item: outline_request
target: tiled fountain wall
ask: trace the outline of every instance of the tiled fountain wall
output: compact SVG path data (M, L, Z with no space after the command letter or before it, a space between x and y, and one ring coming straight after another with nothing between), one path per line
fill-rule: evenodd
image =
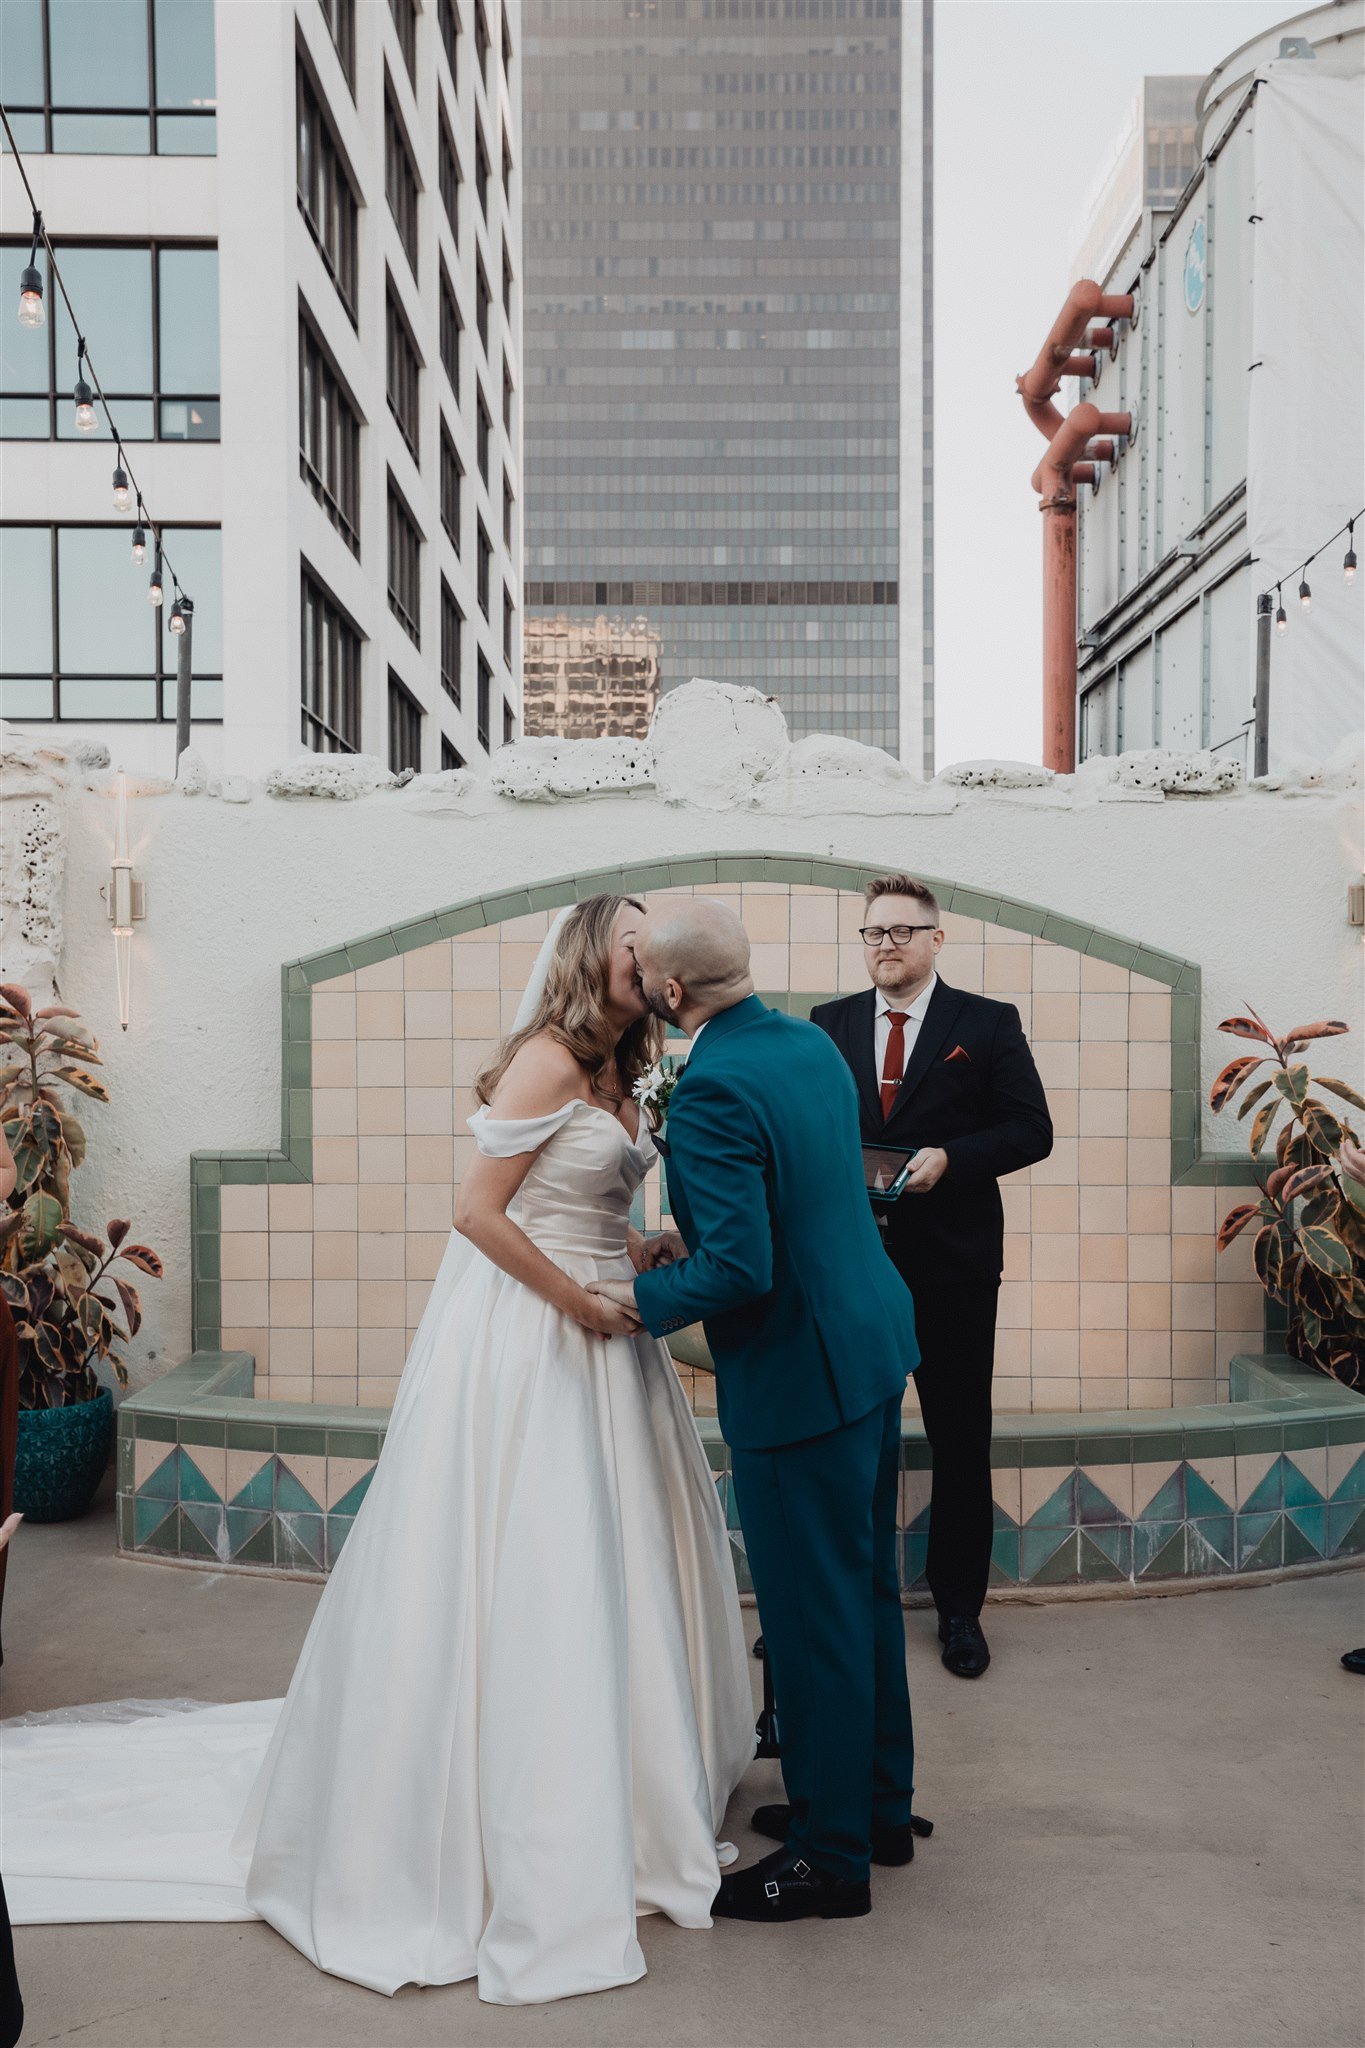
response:
M448 1236L454 1187L473 1146L464 1121L476 1105L471 1083L513 1014L553 908L525 909L526 895L439 912L285 969L285 1143L280 1153L195 1156L196 1345L253 1354L258 1399L387 1407ZM997 1360L997 1406L1004 1411L1171 1408L1225 1397L1230 1357L1262 1348L1262 1300L1245 1243L1218 1258L1213 1235L1223 1196L1213 1163L1197 1158L1198 971L1181 960L1035 908L941 883L948 939L938 964L947 981L1017 1005L1049 1095L1057 1135L1052 1157L1005 1183L1006 1256ZM801 1011L826 995L865 987L856 873L830 864L741 857L624 870L625 885L654 897L675 889L723 896L735 903L752 939L755 979L768 999ZM621 883L621 871L539 891L558 900ZM658 1179L648 1185L646 1222L658 1222ZM699 1409L710 1406L705 1376L694 1388Z

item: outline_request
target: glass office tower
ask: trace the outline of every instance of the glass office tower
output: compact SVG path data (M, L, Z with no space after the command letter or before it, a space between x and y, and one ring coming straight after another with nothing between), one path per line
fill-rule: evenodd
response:
M930 11L924 0L525 0L524 86L525 642L563 641L577 623L618 619L657 634L661 690L699 676L759 688L779 698L794 733L835 732L894 751L916 767L932 765ZM527 662L526 729L542 728Z

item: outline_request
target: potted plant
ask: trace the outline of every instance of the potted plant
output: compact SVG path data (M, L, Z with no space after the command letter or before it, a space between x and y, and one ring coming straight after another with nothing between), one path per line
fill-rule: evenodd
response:
M70 1177L86 1156L86 1133L68 1105L67 1089L106 1103L109 1091L88 1067L100 1064L98 1045L74 1010L58 1005L34 1010L25 989L0 983L0 1124L13 1184L0 1207L0 1285L15 1320L19 1358L19 1417L14 1506L33 1521L69 1519L87 1509L108 1461L113 1431L113 1398L97 1377L97 1362L107 1358L120 1386L128 1386L127 1368L113 1347L130 1339L141 1325L141 1306L135 1285L110 1269L119 1261L158 1278L163 1271L158 1256L145 1245L127 1242L129 1223L115 1218L102 1236L70 1221Z
M1338 1019L1311 1023L1277 1039L1254 1011L1224 1020L1219 1029L1265 1048L1233 1058L1212 1083L1210 1108L1222 1111L1241 1093L1240 1120L1254 1112L1248 1139L1261 1195L1257 1201L1239 1204L1228 1213L1218 1235L1219 1250L1225 1249L1253 1220L1259 1224L1254 1247L1255 1268L1268 1295L1287 1309L1286 1346L1291 1356L1355 1388L1365 1387L1365 1217L1346 1186L1359 1143L1355 1130L1314 1090L1322 1090L1365 1112L1365 1096L1337 1077L1314 1077L1295 1055L1312 1041L1343 1034L1350 1028ZM1275 1167L1261 1171L1263 1149L1283 1112L1274 1146ZM1271 1070L1248 1086L1265 1066Z

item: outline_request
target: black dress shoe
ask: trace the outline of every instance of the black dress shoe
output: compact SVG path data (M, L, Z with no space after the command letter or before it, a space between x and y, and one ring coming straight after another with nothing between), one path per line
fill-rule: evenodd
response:
M807 1917L839 1918L864 1916L871 1911L870 1884L839 1878L809 1863L798 1852L784 1847L744 1870L724 1875L711 1909L713 1916L776 1924Z
M933 1833L933 1823L915 1815L907 1824L894 1826L873 1826L871 1838L871 1861L889 1867L903 1866L914 1860L916 1836L925 1837ZM782 1843L786 1842L790 1828L792 1810L789 1804L771 1804L758 1807L749 1822L754 1831Z
M1339 1661L1346 1670L1357 1673L1365 1674L1365 1647L1344 1653Z
M965 1678L977 1678L985 1672L991 1661L989 1649L978 1621L973 1617L940 1617L938 1628L939 1641L944 1645L941 1661L948 1670Z

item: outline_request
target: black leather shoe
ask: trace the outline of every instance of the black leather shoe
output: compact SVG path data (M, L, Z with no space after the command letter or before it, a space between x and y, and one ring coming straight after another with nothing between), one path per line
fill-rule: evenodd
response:
M871 1861L892 1868L908 1864L914 1860L916 1836L925 1837L933 1833L933 1823L914 1815L909 1823L902 1826L873 1827L871 1839ZM791 1807L787 1804L769 1804L756 1809L749 1823L755 1832L785 1844L791 1824Z
M965 1678L977 1678L985 1672L991 1661L989 1649L978 1621L973 1617L940 1617L938 1628L939 1641L944 1645L941 1661L948 1670Z
M1360 1648L1343 1654L1340 1660L1341 1664L1346 1670L1357 1673L1365 1674L1365 1648Z
M712 1905L712 1916L775 1924L807 1917L839 1918L864 1916L872 1909L869 1883L840 1879L810 1864L797 1852L783 1847L745 1870L725 1875Z

